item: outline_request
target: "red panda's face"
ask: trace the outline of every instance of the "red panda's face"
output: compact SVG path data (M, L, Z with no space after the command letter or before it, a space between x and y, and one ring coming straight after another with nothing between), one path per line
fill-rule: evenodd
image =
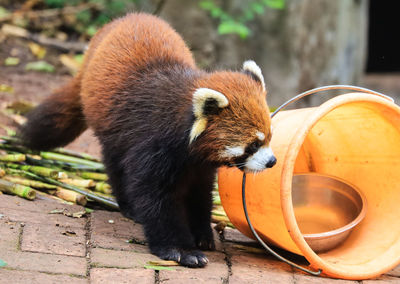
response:
M193 146L211 161L224 165L235 166L247 172L258 172L275 165L276 159L269 145L272 135L270 113L266 101L266 94L263 77L257 65L252 62L245 62L243 72L215 72L199 83L200 88L196 90L193 96L193 106L195 117L195 122L191 130L190 139Z

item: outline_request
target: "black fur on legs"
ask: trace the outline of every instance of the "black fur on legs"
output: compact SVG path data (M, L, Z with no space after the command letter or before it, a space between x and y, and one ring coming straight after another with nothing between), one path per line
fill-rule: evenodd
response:
M56 91L47 99L34 109L28 113L26 123L20 127L18 135L21 137L25 145L33 149L40 150L47 150L66 145L71 142L87 128L79 98L80 83L77 77L73 81Z
M199 249L211 250L215 248L210 222L211 202L211 193L215 176L216 166L191 153L189 147L189 133L194 120L190 102L185 109L178 109L182 100L192 99L185 94L190 94L191 82L196 73L179 66L169 66L164 70L144 70L128 81L124 92L114 96L115 101L108 118L111 123L108 128L95 132L102 144L104 161L114 193L124 215L143 224L145 233L151 252L163 259L174 260L187 267L203 267L209 261ZM136 81L138 77L142 79L141 84ZM179 75L180 80L174 79ZM128 86L135 83L134 87Z

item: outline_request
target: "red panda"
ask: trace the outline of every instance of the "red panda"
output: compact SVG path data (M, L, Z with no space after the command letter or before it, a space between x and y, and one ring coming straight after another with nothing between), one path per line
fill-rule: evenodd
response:
M267 104L264 79L260 69L253 61L246 61L239 72L223 71L208 73L197 68L191 53L181 37L165 21L150 15L133 13L105 25L91 40L82 69L68 84L57 90L28 115L28 121L19 131L27 146L40 150L66 145L78 136L89 126L93 129L101 144L103 158L110 181L122 213L137 222L142 223L151 252L163 259L174 260L187 267L204 267L209 261L200 250L211 250L215 248L210 222L212 202L211 195L217 168L224 165L237 167L248 172L257 172L273 166L276 160L269 146L271 137L270 116Z

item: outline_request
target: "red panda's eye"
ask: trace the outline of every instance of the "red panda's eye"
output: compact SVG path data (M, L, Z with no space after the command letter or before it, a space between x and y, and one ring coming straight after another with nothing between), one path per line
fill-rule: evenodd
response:
M249 149L250 147L251 152L253 152L253 153L257 151L260 145L259 146L259 142L255 141L256 142L251 143Z

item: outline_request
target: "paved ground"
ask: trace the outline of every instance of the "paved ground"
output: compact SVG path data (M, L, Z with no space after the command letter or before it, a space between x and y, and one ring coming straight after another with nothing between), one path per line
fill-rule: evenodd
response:
M227 229L220 235L215 232L217 243L217 251L206 253L211 261L205 269L192 269L173 266L171 271L147 269L144 267L148 261L159 259L150 254L145 242L141 226L123 217L120 213L97 210L82 218L74 218L59 214L48 214L55 209L66 209L69 213L82 211L82 207L62 204L55 201L40 199L32 202L14 196L0 195L0 259L6 262L6 266L0 269L0 283L116 283L249 283L358 283L352 281L334 280L308 276L292 269L260 251L250 252L242 250L244 246L253 248L256 244L235 230ZM400 267L372 282L379 283L400 283ZM296 260L302 262L301 257Z
M173 266L172 271L145 269L147 262L158 258L149 253L141 227L117 213L98 210L82 218L77 219L59 214L48 214L54 209L65 209L69 212L81 212L83 207L60 204L54 201L41 199L31 202L12 196L0 195L0 259L8 264L0 269L0 284L29 283L182 283L307 283L361 283L356 281L333 280L309 276L294 270L285 264L279 262L259 249L251 252L242 247L257 247L256 243L248 239L235 230L226 229L223 234L214 233L217 240L217 251L207 253L211 263L204 269L191 269ZM51 89L65 81L68 77L37 74L36 73L22 74L7 73L5 69L0 69L0 82L13 86L15 90L14 94L0 93L0 102L11 101L22 99L37 101L49 95ZM88 130L69 147L73 149L99 155L99 145ZM400 283L400 267L397 268L376 280L364 281L362 283ZM371 85L383 82L380 78L372 77L369 81ZM397 93L397 87L384 83L393 93ZM0 116L0 123L8 124L9 120ZM296 261L305 264L302 258L297 257Z

